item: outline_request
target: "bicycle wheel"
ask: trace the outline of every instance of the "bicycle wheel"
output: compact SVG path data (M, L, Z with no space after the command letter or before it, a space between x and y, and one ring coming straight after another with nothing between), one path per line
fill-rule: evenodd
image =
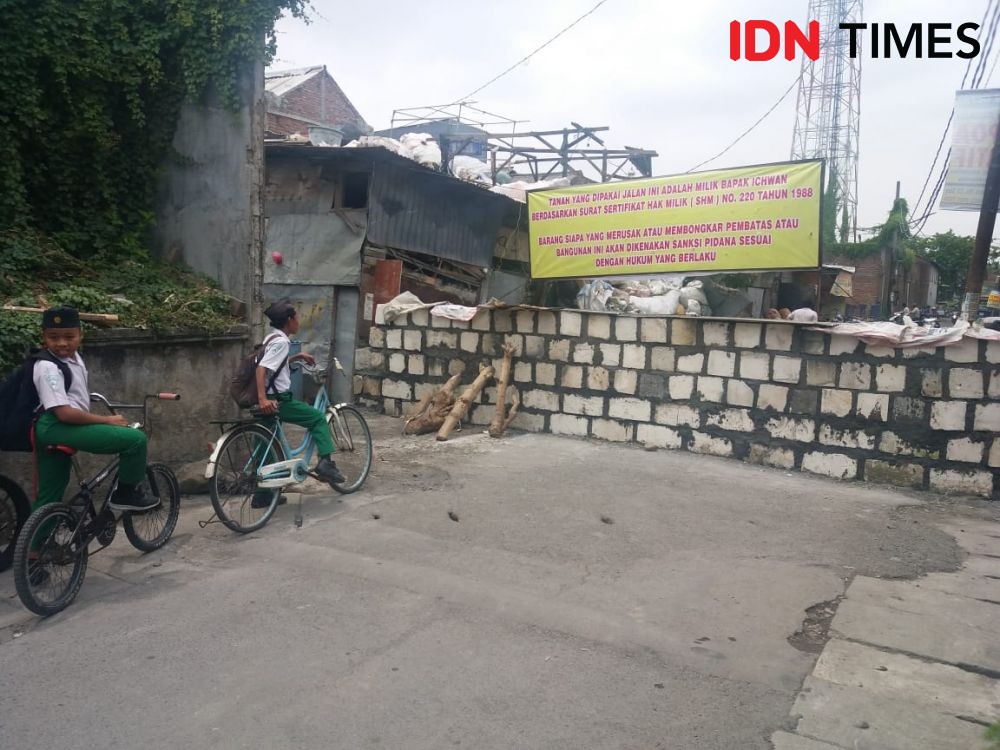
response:
M0 475L0 573L10 568L12 563L18 534L31 512L29 500L19 485L8 477Z
M231 530L241 533L248 533L261 528L268 522L276 509L280 493L279 488L257 490L258 471L261 466L285 460L284 452L281 445L274 437L272 431L259 424L246 424L233 429L225 439L216 461L210 483L210 494L213 507L218 518Z
M179 516L180 496L177 480L173 473L167 466L160 464L149 464L147 468L146 489L154 496L160 498L161 504L155 509L140 513L125 513L122 518L122 525L129 542L137 549L144 552L152 552L163 546L170 538L175 528Z
M337 451L333 456L340 471L345 478L345 482L338 484L331 484L334 490L342 494L350 494L360 489L369 474L373 460L372 439L368 425L359 410L349 404L338 407L331 407L327 413L327 420Z
M87 540L76 533L80 518L77 512L62 503L51 503L40 508L30 515L18 537L14 558L14 575L16 591L24 606L34 613L45 617L58 613L71 604L76 597L84 579L88 561Z

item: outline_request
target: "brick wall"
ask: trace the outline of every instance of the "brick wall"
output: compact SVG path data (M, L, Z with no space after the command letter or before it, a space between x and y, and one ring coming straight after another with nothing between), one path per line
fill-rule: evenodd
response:
M965 341L946 348L905 350L868 346L853 338L814 332L793 324L605 315L577 311L483 310L469 324L433 317L424 310L370 331L370 348L358 350L355 393L392 413L441 384L464 362L469 383L481 363L499 364L502 345L510 341L518 349L512 378L524 405L514 424L521 429L694 451L834 477L993 497L1000 488L1000 342ZM473 424L489 424L496 392L490 387L470 413Z
M351 124L365 132L370 131L370 127L353 105L333 78L325 71L317 74L296 88L283 95L277 103L269 102L268 125L269 132L287 134L307 131L308 125L294 119L296 115L315 122L333 126ZM293 117L282 117L280 112Z

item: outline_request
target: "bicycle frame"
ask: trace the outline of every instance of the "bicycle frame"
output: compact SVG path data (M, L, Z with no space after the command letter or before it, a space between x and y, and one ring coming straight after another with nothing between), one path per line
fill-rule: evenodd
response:
M267 454L276 439L280 442L284 455L290 457L283 461L263 466L258 471L258 487L262 489L271 489L280 488L292 483L298 483L305 480L315 447L315 443L311 434L307 432L301 444L292 448L287 439L280 419L275 415L271 439L263 450ZM325 386L320 386L313 403L312 407L325 414L330 405Z

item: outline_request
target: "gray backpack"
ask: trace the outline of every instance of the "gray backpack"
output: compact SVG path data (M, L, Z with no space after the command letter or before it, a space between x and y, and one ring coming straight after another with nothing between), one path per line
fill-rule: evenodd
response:
M277 334L273 334L264 339L262 343L255 346L252 352L245 356L240 362L234 375L230 380L229 393L240 408L247 409L258 405L256 371L264 355L267 346ZM276 371L271 375L265 391L270 391L278 374L287 366L288 358L287 356Z

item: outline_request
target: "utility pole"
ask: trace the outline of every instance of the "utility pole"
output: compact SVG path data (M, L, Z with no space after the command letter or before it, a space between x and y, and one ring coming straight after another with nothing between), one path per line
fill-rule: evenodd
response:
M895 272L899 241L899 221L897 220L892 230L892 235L888 257L883 264L883 271L884 275L882 295L883 307L883 318L889 318L893 313L893 291L895 284ZM895 199L892 210L891 215L895 215L899 203L901 192L901 184L898 180L896 184Z
M997 122L990 162L988 169L974 247L974 251L967 279L965 296L962 308L962 318L969 321L978 320L978 311L995 224L1000 196L1000 122Z

